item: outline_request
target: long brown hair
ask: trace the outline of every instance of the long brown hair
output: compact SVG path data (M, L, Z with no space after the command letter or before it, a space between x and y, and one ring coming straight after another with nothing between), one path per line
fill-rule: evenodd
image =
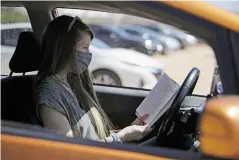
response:
M91 36L91 39L93 39L94 35L92 30L84 23L80 20L78 20L74 23L73 27L69 30L69 26L74 18L69 16L64 16L57 17L57 18L50 22L45 31L43 35L42 42L42 65L38 73L39 81L48 76L54 75L64 68L68 62L71 58L75 58L76 52L76 46L77 42L81 39L81 33L85 31ZM104 138L108 136L113 126L109 119L101 107L98 101L96 94L94 90L88 69L82 73L78 70L77 74L73 73L67 73L67 79L72 89L76 94L77 99L79 104L83 106L84 109L89 116L97 134L98 134L99 138Z

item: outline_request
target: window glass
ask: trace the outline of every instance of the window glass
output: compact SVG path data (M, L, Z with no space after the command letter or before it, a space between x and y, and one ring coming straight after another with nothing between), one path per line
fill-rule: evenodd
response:
M95 37L92 41L91 45L92 45L98 48L104 49L109 48L107 49L112 48L110 46L101 40L96 38Z
M96 29L92 29L97 33L97 35L101 34L102 35L108 35L108 36L112 33L108 30L105 30L101 31L100 28L94 27L92 27Z
M125 29L125 31L132 35L140 36L141 34L139 32L127 29Z
M18 38L21 32L26 31L27 31L27 28L24 29L24 28L20 29L4 29L1 31L2 35L2 45L10 46L15 47L16 47L18 40Z
M128 15L86 10L59 8L57 8L59 15L63 15L78 16L86 23L90 25L95 34L96 39L93 40L92 45L98 48L97 52L102 52L102 54L96 54L92 49L93 57L89 69L93 76L93 81L96 83L111 85L116 85L130 87L151 89L157 82L161 74L165 72L180 85L183 82L190 70L194 67L199 68L201 72L200 77L194 92L196 94L209 94L212 82L213 74L216 64L214 53L210 46L204 42L201 38L169 25L143 18ZM102 45L102 42L109 46Z
M10 72L9 65L10 60L15 50L18 40L19 34L24 31L28 31L31 30L31 27L26 9L23 7L1 7L1 75L9 75Z

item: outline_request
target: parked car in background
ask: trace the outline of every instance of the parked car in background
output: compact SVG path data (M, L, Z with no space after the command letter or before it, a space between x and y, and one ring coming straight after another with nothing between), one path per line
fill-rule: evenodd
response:
M157 61L150 57L139 52L127 49L117 48L113 48L104 42L96 38L94 38L90 47L90 51L93 55L92 61L89 67L91 73L93 78L93 82L100 84L135 87L140 87L149 89L153 87L157 81L159 77L163 72L163 65ZM1 79L6 77L10 73L9 64L8 64L15 50L18 40L19 34L23 31L31 31L31 25L27 23L16 23L12 24L2 24L1 35L1 50L2 48L1 57L1 64L2 74ZM37 72L32 72L32 74L37 74Z
M128 33L130 37L132 37L136 39L143 39L143 40L151 42L155 47L156 45L156 50L157 48L158 52L164 54L165 52L166 50L167 52L167 46L166 46L159 40L157 39L159 38L154 38L150 37L147 35L141 35L143 34L139 31L135 31L135 29L134 28L130 29L132 28L127 28L120 26L119 25L119 29L122 29ZM160 50L164 49L163 50L163 51Z
M112 47L103 41L95 37L94 38L91 43L91 45L92 45L100 49L108 49L112 48Z
M163 49L162 45L156 46L152 43L152 41L141 39L143 38L135 38L123 30L119 28L115 27L108 26L92 25L91 26L91 27L95 33L95 36L103 41L109 45L113 48L125 48L135 50L142 53L149 55L153 55L156 52L161 52L164 50Z
M93 55L92 61L89 67L90 72L91 72L94 83L101 84L113 85L131 87L138 87L143 88L150 89L154 86L161 75L164 71L164 66L156 60L150 57L139 52L127 49L121 48L112 48L108 45L102 41L96 38L94 38L90 47L90 51Z
M181 46L180 42L176 39L172 37L168 36L165 35L158 32L156 32L146 28L139 25L131 24L133 25L121 25L120 28L121 28L128 33L138 37L141 38L145 39L149 39L156 43L162 43L164 48L164 52L167 52L179 50L181 47Z
M178 40L179 40L183 48L184 48L189 45L193 45L199 42L199 41L196 37L185 32L169 25L161 23L156 23L158 24L144 25L140 25L142 26L162 34L173 37Z

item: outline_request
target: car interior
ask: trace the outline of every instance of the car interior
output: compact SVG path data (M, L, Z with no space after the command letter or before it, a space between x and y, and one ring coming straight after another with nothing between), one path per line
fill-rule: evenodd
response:
M11 2L5 2L1 5L17 5L22 6L22 3L28 10L29 16L33 27L33 31L25 31L20 34L16 49L9 64L11 71L10 75L1 80L1 112L2 116L0 120L29 124L43 128L42 124L38 120L36 115L34 97L35 84L37 79L37 75L26 75L27 72L38 71L41 61L40 42L41 32L38 31L44 31L44 25L37 26L39 19L43 24L47 24L53 17L51 13L58 14L50 10L56 6L85 8L94 9L99 9L98 4L96 3L79 3L74 2L68 3L64 2L56 4L53 2L41 2L40 5L36 5L32 2L15 2L15 4L11 4ZM195 147L195 143L199 141L200 132L198 128L198 123L207 101L211 98L218 95L209 93L206 95L194 95L193 91L200 76L200 70L197 68L192 68L183 82L171 107L155 124L154 131L141 140L136 142L131 143L139 145L161 146L169 148L173 148L198 152L201 145ZM150 92L150 90L125 87L115 87L97 84L95 84L94 87L102 107L113 123L118 129L128 126L136 117L135 112L137 108L144 99ZM102 10L106 10L117 11L113 3L108 3L108 5L102 5ZM189 24L191 30L203 36L202 32L206 33L209 30L195 31L192 24ZM14 76L13 73L21 73L21 76ZM42 15L37 19L35 18L38 13ZM129 12L129 9L125 8L125 13ZM48 9L48 12L41 12L45 9ZM143 11L140 15L147 15ZM168 13L168 18L173 18ZM181 21L176 19L175 23ZM193 16L191 17L187 15L190 20ZM38 32L34 32L35 28ZM211 90L215 91L215 87ZM209 36L204 34L205 37ZM212 25L204 23L206 25Z
M36 75L24 75L25 73L38 70L40 65L41 58L40 51L40 44L31 31L25 31L20 34L17 46L12 58L9 64L10 68L13 73L22 73L22 76L11 76L12 74L7 78L2 79L1 83L2 85L2 119L12 121L42 126L39 122L36 116L34 98L34 88L36 79ZM146 90L138 90L127 88L115 88L103 86L97 86L96 84L95 88L101 104L115 126L119 128L127 126L136 118L135 111L138 106L150 91ZM173 133L172 137L174 137L173 142L167 142L170 147L182 147L182 149L189 149L191 142L189 144L181 145L180 141L184 138L188 141L193 140L197 135L195 134L192 138L190 134L198 132L195 130L198 117L203 109L206 101L206 97L200 97L194 96L190 97L193 91L186 91L188 87L193 87L188 81L185 81L185 91L182 87L181 93L178 100L174 103L175 107L179 106L183 109L177 113L178 124L174 126L181 126L177 129L180 134ZM199 75L200 71L194 68L187 79L192 79L191 77L196 76L194 86ZM188 137L176 137L175 135L180 135L182 134L188 134ZM158 132L154 132L149 136L145 138L148 139L156 134ZM163 120L159 120L157 124L161 124ZM26 94L21 94L22 90L24 90ZM170 115L173 119L175 121L174 115ZM122 115L127 118L121 119ZM189 98L184 99L187 94ZM24 109L23 109L18 106L24 106ZM155 131L157 131L159 127L156 127ZM152 141L147 141L144 145ZM114 109L110 107L114 105ZM168 114L176 114L168 112ZM177 139L178 143L174 143ZM145 139L141 140L145 142Z

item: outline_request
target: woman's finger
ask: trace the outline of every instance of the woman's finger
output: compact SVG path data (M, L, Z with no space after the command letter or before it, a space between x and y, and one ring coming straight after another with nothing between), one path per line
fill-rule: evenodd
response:
M149 116L150 115L146 114L140 117L138 117L138 119L142 124L143 125L147 124L147 121L146 121Z
M143 121L147 121L146 120L149 116L149 114L145 114L142 116L137 118L140 119L138 120L145 122Z
M146 114L142 116L137 118L138 119L135 119L134 123L133 121L131 125L140 125L141 126L147 124L146 118L147 119L149 115L147 114Z
M152 133L153 128L150 128L146 127L143 132L144 137L145 136L149 134L151 131Z

